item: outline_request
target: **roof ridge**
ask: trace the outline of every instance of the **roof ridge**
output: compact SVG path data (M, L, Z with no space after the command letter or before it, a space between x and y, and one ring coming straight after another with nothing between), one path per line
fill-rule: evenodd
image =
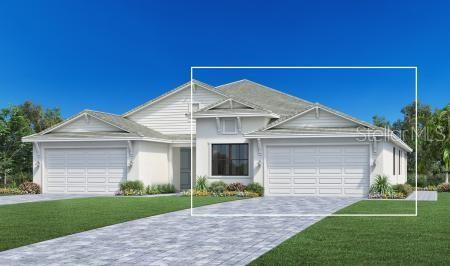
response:
M309 101L298 97L293 95L288 94L273 88L267 86L257 82L247 79L242 79L240 80L224 84L216 87L217 88L236 83L243 82L249 82L254 84L260 86L277 93L301 101L309 104L313 104L313 103Z

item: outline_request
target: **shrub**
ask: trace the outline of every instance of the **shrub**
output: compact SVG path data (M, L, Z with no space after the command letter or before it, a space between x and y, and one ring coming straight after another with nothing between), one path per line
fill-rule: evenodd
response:
M146 194L154 195L155 194L160 194L175 193L175 189L174 185L170 184L156 184L147 186L146 190Z
M442 183L437 186L437 191L440 192L450 192L450 183Z
M226 190L227 186L227 184L225 182L221 181L215 181L211 183L208 190L213 193L222 193Z
M25 193L21 190L17 188L3 187L4 188L0 188L0 195L18 195L23 194Z
M208 187L208 180L206 176L198 176L196 179L195 190L202 191L206 191Z
M370 193L375 194L379 193L379 194L388 196L394 193L392 186L391 186L388 181L388 177L380 175L377 175L375 181L375 182L370 188Z
M246 186L245 191L248 192L253 192L259 195L259 196L263 196L264 192L264 188L259 183L255 182L254 183L250 183L250 184Z
M28 182L26 182L22 183L19 187L20 190L22 191L26 194L39 194L41 193L41 189L39 185L35 183L26 181Z
M391 194L383 194L375 192L371 192L369 195L369 199L404 199L406 196L402 193L394 192Z
M144 189L144 185L142 182L142 181L137 180L135 181L125 181L120 184L120 193L125 196L136 195L143 195L145 191Z
M244 191L246 187L246 186L241 183L237 182L236 183L232 183L227 186L226 190L229 191Z
M413 191L413 187L411 185L407 184L399 184L392 186L394 192L405 194L403 195L408 196Z
M206 190L195 190L195 188L192 192L192 195L195 196L211 196L212 194ZM181 192L181 196L191 196L191 191L188 190L186 191Z
M433 185L428 185L430 186L422 187L417 187L417 190L420 191L437 191L437 187Z

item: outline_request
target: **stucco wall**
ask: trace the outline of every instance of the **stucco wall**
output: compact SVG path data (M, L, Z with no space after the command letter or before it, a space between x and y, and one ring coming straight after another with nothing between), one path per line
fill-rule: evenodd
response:
M169 176L169 161L168 156L169 150L169 144L153 142L140 141L136 143L135 158L135 165L138 172L138 176L134 175L129 177L129 180L134 179L138 179L144 182L145 185L158 184L164 184L171 183Z

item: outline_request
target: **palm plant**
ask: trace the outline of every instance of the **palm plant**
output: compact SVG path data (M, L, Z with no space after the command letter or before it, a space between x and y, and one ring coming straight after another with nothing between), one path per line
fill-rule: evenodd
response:
M370 188L370 193L378 193L382 195L392 195L394 191L388 180L388 178L387 176L377 175L374 183Z
M206 176L200 176L196 178L195 190L196 189L198 191L206 191L208 187L208 181Z

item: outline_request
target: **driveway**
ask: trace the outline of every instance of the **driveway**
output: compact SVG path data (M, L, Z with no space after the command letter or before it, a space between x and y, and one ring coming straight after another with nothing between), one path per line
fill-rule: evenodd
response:
M0 205L14 204L19 203L31 202L42 201L54 200L69 199L73 198L92 197L99 196L101 195L83 194L31 194L27 194L25 195L18 195L4 196L0 196Z
M0 257L1 263L8 265L119 265L126 264L153 265L244 265L258 257L287 239L323 218L318 216L301 217L216 217L190 216L190 210L183 210L105 227L1 252ZM330 214L359 200L352 198L287 197L265 197L260 198L229 202L196 208L193 214L260 214L274 214L286 211L289 213Z

